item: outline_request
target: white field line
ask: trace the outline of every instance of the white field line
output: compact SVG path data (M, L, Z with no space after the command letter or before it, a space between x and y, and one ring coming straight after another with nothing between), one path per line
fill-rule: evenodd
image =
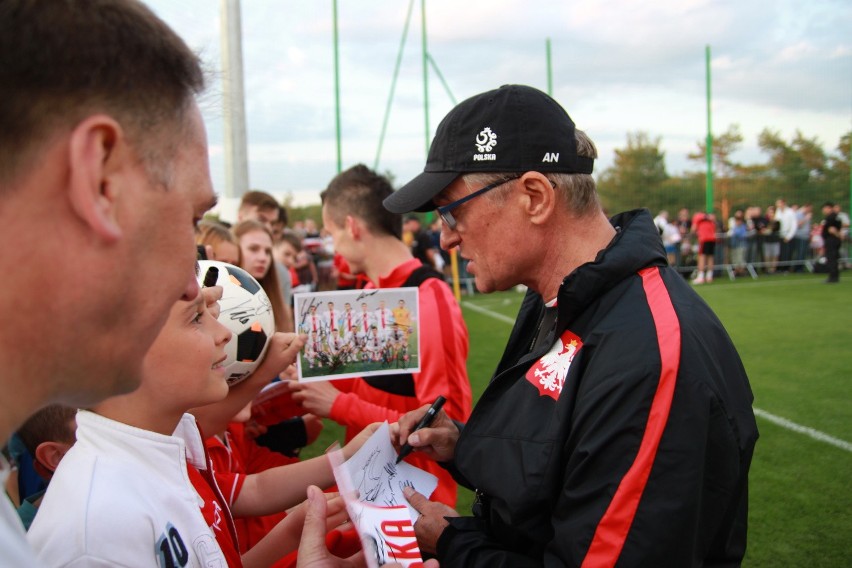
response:
M493 318L508 324L512 325L515 323L515 319L496 312L492 311L469 302L462 302L462 306L472 310L489 316Z
M785 418L779 417L758 408L754 408L755 415L784 428L810 437L814 439L834 446L848 452L852 452L852 444L843 440L836 438L815 429L797 424Z
M852 444L809 427L803 426L782 417L777 416L758 408L753 408L755 415L788 430L811 437L811 438L834 446L848 452L852 452ZM508 324L514 324L514 319L504 315L481 307L468 302L462 302L463 307L483 314Z
M823 275L814 275L810 277L802 277L778 275L778 276L769 277L755 281L750 279L737 282L727 282L727 277L716 277L716 281L724 278L726 282L724 286L716 286L712 283L707 283L693 287L698 288L707 288L723 290L731 288L736 289L748 287L753 288L759 288L798 285L815 285L824 283L824 278L819 277Z

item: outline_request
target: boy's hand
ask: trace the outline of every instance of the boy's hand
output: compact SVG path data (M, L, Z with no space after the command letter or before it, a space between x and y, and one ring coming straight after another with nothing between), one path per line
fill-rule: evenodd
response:
M345 501L338 493L334 492L329 493L321 492L321 494L326 501L325 514L326 531L330 531L339 527L349 520L348 514L345 507ZM290 510L287 515L300 524L302 524L310 506L310 500L306 500ZM298 530L302 531L301 525Z
M297 568L358 568L367 566L362 551L346 559L339 558L331 554L327 548L325 539L327 502L319 488L310 485L307 492L308 496L307 508L302 535L297 558ZM423 564L424 568L439 568L438 562L432 558ZM384 564L387 568L401 568L401 564Z
M306 445L309 445L316 440L324 427L322 419L315 415L311 414L306 414L302 416L306 434Z
M409 412L402 416L396 424L391 425L391 435L394 446L398 449L407 442L416 450L421 452L436 461L443 462L451 461L454 456L455 447L460 434L458 427L443 410L438 413L430 426L413 432L412 431L428 409L430 405L425 405L421 408Z
M261 375L266 382L280 373L286 370L296 359L306 340L305 336L292 333L276 332L271 337L263 360L251 376Z
M298 370L295 364L291 364L280 373L279 374L279 379L282 381L296 381L298 378Z
M327 518L328 504L324 495L317 486L309 486L307 492L308 499L301 540L298 552L297 568L337 568L362 567L367 565L361 551L351 557L344 559L332 555L326 546Z
M218 303L222 296L224 290L222 286L211 286L207 287L201 288L201 294L204 300L209 313L217 320L220 313L220 307Z
M293 400L301 405L308 412L321 417L329 417L335 400L341 392L328 381L317 381L308 383L294 382L290 382Z

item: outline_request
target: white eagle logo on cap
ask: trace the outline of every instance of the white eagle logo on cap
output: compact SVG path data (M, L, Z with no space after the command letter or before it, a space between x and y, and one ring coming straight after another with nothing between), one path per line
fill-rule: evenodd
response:
M490 152L497 144L497 136L489 127L485 127L476 137L476 146L479 152Z

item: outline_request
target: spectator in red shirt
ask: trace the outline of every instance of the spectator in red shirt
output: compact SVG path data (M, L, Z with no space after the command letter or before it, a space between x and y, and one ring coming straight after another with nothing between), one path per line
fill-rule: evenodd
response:
M713 278L713 272L715 248L716 236L716 224L714 215L710 213L698 212L693 216L691 225L693 233L696 233L698 242L697 271L696 276L693 281L694 284L702 284L706 282L712 282Z

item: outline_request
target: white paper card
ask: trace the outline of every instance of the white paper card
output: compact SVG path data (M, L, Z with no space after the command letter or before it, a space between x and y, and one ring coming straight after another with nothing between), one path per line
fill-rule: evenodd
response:
M437 477L406 462L395 463L398 456L391 443L388 425L386 421L371 437L344 465L352 482L352 489L358 492L359 501L382 507L391 507L401 505L408 505L413 523L419 515L415 509L409 506L402 492L405 486L410 486L428 498L437 487Z
M338 450L328 453L340 493L346 502L349 515L361 538L368 564L373 568L389 562L401 562L403 566L418 565L422 562L413 527L419 514L414 508L409 506L402 491L404 487L410 486L428 498L437 486L437 477L407 463L394 464L398 456L390 441L389 427L386 421L348 461L343 462L342 452Z

